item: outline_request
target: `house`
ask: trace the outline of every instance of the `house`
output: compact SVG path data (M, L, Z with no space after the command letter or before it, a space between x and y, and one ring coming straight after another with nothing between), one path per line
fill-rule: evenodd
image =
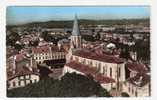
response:
M33 48L32 49L32 53L33 57L36 61L36 62L40 64L44 62L46 60L54 60L65 59L65 54L66 54L64 49L54 45L49 45L51 46L44 46Z
M26 85L38 82L40 78L39 77L39 73L34 71L31 69L27 67L23 66L24 67L17 67L14 73L14 71L12 72L7 72L7 89L11 89L21 87L27 86Z
M150 88L151 90L150 83L150 76L146 74L137 74L137 75L128 79L127 80L123 85L123 92L126 92L130 95L128 96L137 97L147 97L151 95L150 90L151 92Z
M143 74L144 73L149 73L149 71L147 67L145 67L147 66L141 63L135 62L127 62L129 63L125 63L127 64L125 65L128 71L129 77L134 77L139 73Z

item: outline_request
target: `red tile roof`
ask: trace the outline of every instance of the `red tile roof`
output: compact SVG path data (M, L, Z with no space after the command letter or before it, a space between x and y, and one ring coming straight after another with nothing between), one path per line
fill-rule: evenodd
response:
M23 67L19 66L21 67L17 67L15 71L15 74L14 74L11 72L7 72L7 76L8 74L7 79L10 80L16 77L21 76L28 75L32 74L39 75L39 73L35 72L29 70L29 68L24 66Z
M115 81L115 80L109 77L106 77L101 74L99 74L95 76L95 80L99 81L101 83L114 83Z
M58 46L40 46L42 47L32 48L32 52L36 54L38 53L41 54L39 53L44 53L57 52L64 52L65 50L63 48L59 49Z
M137 74L136 76L128 79L127 81L132 84L136 86L141 87L147 84L148 83L150 83L150 75L144 74ZM141 79L140 80L140 78L141 78Z
M130 63L132 62L128 62L126 65L129 70L131 70L135 71L139 73L145 73L149 72L147 67L144 66L146 65L134 62Z
M95 68L91 67L88 66L80 63L78 63L74 61L73 61L71 62L70 62L66 64L65 65L79 71L86 74L90 74L95 75L97 72Z
M43 47L32 48L32 52L36 54L39 53L49 53L50 52L50 48L47 46L41 46Z
M51 46L51 51L54 52L64 52L65 51L61 46L61 49L58 48L58 46Z
M109 63L115 63L119 64L124 62L124 60L120 58L110 55L104 54L98 54L89 50L83 49L79 50L76 50L73 55L79 56L85 58L96 60L97 60Z
M106 77L102 74L98 73L96 69L92 67L86 65L85 65L74 61L70 62L64 65L67 66L80 72L84 73L86 75L92 75L96 81L99 81L101 83L111 83L115 82L115 80L111 78L107 77Z

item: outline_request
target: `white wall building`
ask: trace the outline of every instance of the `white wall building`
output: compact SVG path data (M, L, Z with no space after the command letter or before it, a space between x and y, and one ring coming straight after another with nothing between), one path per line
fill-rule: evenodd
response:
M44 62L42 61L48 60L52 60L65 59L66 52L65 51L63 48L60 48L56 46L45 46L41 47L33 48L32 51L33 57L36 61L36 62L40 64Z
M18 69L17 67L15 73L9 73L11 74L7 76L7 88L10 89L21 87L23 87L29 84L35 83L39 81L39 73L35 72L34 72L28 68L26 67L19 67Z
M68 63L64 66L63 73L63 75L67 73L74 73L74 72L78 74L84 75L84 76L88 77L88 75L91 75L94 79L94 80L99 82L101 86L109 91L110 90L113 88L117 87L116 86L115 80L113 78L107 77L97 71L98 70L90 66L79 63L75 61L72 61Z

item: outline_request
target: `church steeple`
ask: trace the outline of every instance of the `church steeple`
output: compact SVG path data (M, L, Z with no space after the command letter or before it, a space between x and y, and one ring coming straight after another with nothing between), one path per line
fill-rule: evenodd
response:
M71 38L71 48L81 48L81 37L78 23L77 19L77 15L75 15L75 17L73 27Z
M75 17L73 27L72 35L75 36L79 36L80 34L80 33L79 27L77 19L77 15L75 15Z
M75 19L74 20L72 34L70 38L71 39L70 48L68 53L66 57L66 62L69 62L71 58L72 54L75 49L81 48L81 36L78 23L77 19L77 15L75 15Z

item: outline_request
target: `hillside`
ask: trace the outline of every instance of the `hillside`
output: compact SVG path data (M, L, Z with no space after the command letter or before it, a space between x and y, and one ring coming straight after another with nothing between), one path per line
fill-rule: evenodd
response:
M150 21L149 19L127 19L111 20L90 20L80 19L79 22L80 25L85 25L83 26L90 25L104 25L108 26L117 25L122 25L126 23L128 24L132 24L136 25L140 23L142 23L147 26L149 25ZM50 28L71 28L73 23L73 20L68 20L70 21L55 21L39 22L34 22L21 25L7 25L7 28L20 26L23 27L37 27L41 26L39 27Z

